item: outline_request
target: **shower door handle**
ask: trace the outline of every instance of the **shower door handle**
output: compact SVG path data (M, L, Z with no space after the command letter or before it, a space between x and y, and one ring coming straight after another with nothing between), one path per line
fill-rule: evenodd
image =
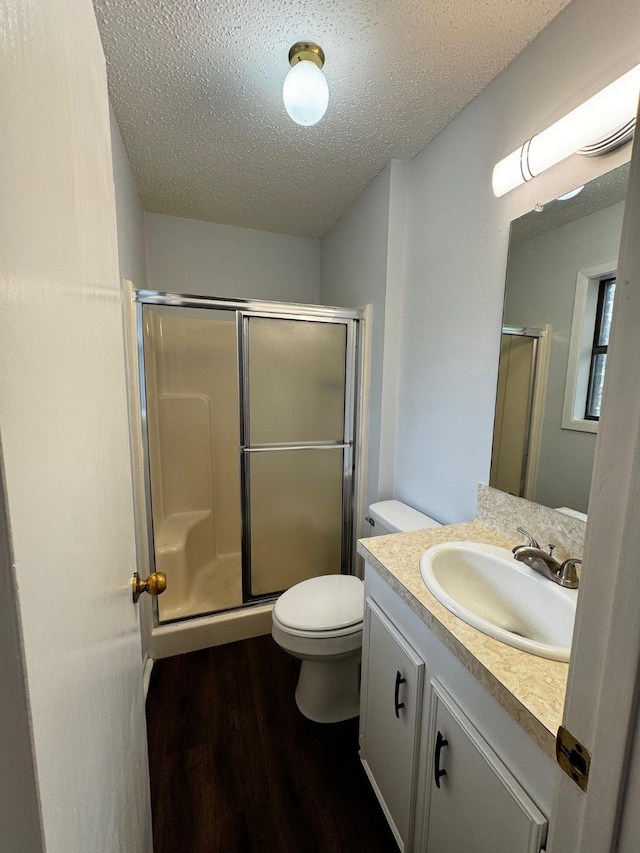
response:
M399 691L402 684L406 683L406 679L401 675L400 671L397 671L396 675L394 696L395 716L399 719L399 710L405 707L404 703L399 703Z

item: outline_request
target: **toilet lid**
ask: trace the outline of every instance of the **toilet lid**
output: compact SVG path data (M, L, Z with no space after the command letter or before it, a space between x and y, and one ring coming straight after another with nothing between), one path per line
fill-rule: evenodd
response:
M293 629L307 631L326 631L349 627L363 621L364 606L364 583L353 575L327 575L309 579L298 584L283 593L276 602L273 613L280 624Z

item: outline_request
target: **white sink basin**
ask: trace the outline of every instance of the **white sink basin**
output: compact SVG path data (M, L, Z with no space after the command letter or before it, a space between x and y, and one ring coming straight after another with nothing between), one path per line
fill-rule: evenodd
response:
M423 553L420 564L422 577L428 589L447 609L466 622L486 634L514 647L542 657L565 662L569 660L577 600L577 590L564 589L515 559L510 550L485 544L465 542L452 542L434 546Z

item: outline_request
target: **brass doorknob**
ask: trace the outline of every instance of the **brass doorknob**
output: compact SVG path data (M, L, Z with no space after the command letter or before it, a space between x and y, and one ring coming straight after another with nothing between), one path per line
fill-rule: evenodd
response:
M166 574L159 572L155 572L149 575L146 580L142 579L136 571L132 578L132 588L133 602L136 603L143 592L156 596L165 591L167 583Z

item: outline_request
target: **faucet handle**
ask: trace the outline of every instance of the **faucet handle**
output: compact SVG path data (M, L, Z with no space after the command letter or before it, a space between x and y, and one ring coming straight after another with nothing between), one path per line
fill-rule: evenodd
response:
M522 527L518 527L516 531L527 537L528 541L526 544L530 547L539 549L540 546L536 539Z
M576 568L578 564L582 565L582 560L577 558L571 558L564 561L560 567L559 574L559 582L561 586L572 589L577 589L579 584L579 580Z

